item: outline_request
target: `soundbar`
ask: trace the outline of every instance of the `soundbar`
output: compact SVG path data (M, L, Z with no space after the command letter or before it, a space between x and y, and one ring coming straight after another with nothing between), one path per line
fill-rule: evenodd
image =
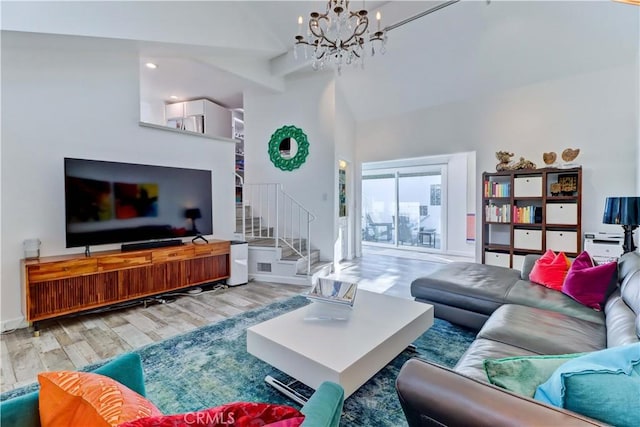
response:
M124 244L121 245L121 251L125 252L127 251L131 251L149 249L165 247L178 246L184 245L183 244L182 240L178 239L169 239L171 240L153 241L136 243Z

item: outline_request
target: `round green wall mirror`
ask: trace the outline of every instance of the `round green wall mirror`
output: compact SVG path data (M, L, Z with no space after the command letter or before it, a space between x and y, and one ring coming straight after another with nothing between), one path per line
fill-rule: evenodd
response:
M271 136L268 147L268 151L270 159L275 166L282 170L291 171L300 167L305 161L309 152L309 145L306 134L300 128L293 126L283 126L275 131Z

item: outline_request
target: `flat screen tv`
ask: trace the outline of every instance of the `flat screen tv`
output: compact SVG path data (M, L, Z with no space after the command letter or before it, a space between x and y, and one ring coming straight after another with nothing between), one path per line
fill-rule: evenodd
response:
M64 158L65 184L66 248L115 243L150 241L213 234L212 212L212 171L70 158Z

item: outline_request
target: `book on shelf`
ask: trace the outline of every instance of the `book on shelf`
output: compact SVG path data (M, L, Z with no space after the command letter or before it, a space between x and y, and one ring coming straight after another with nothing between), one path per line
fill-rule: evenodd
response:
M518 224L534 224L542 222L542 208L538 206L524 206L522 207L514 206L513 210L513 214L514 222Z
M485 206L486 220L489 222L502 222L507 223L511 221L511 204L498 205L494 204L490 204Z
M316 282L306 296L311 300L314 301L353 306L355 300L357 289L357 284L349 282L328 278L318 278L317 282Z
M510 197L510 183L501 183L493 181L484 181L484 197Z

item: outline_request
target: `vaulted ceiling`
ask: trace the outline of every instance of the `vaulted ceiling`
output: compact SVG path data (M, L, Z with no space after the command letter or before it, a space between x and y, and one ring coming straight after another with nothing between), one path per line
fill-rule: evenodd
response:
M640 8L610 1L560 2L534 1L467 1L456 3L390 31L387 53L367 59L365 69L345 69L336 81L357 120L368 120L501 91L542 81L624 65L637 63L640 50ZM306 62L294 62L291 51L293 38L297 31L297 16L324 9L325 1L101 2L14 2L2 1L2 30L89 38L91 43L138 50L141 64L151 60L160 66L155 70L141 69L141 97L168 100L171 94L184 98L207 97L233 108L242 106L242 92L249 89L284 90L289 76L301 73L314 73ZM445 2L419 1L365 2L369 10L381 9L384 25L391 25ZM360 7L362 2L352 1L352 7Z

